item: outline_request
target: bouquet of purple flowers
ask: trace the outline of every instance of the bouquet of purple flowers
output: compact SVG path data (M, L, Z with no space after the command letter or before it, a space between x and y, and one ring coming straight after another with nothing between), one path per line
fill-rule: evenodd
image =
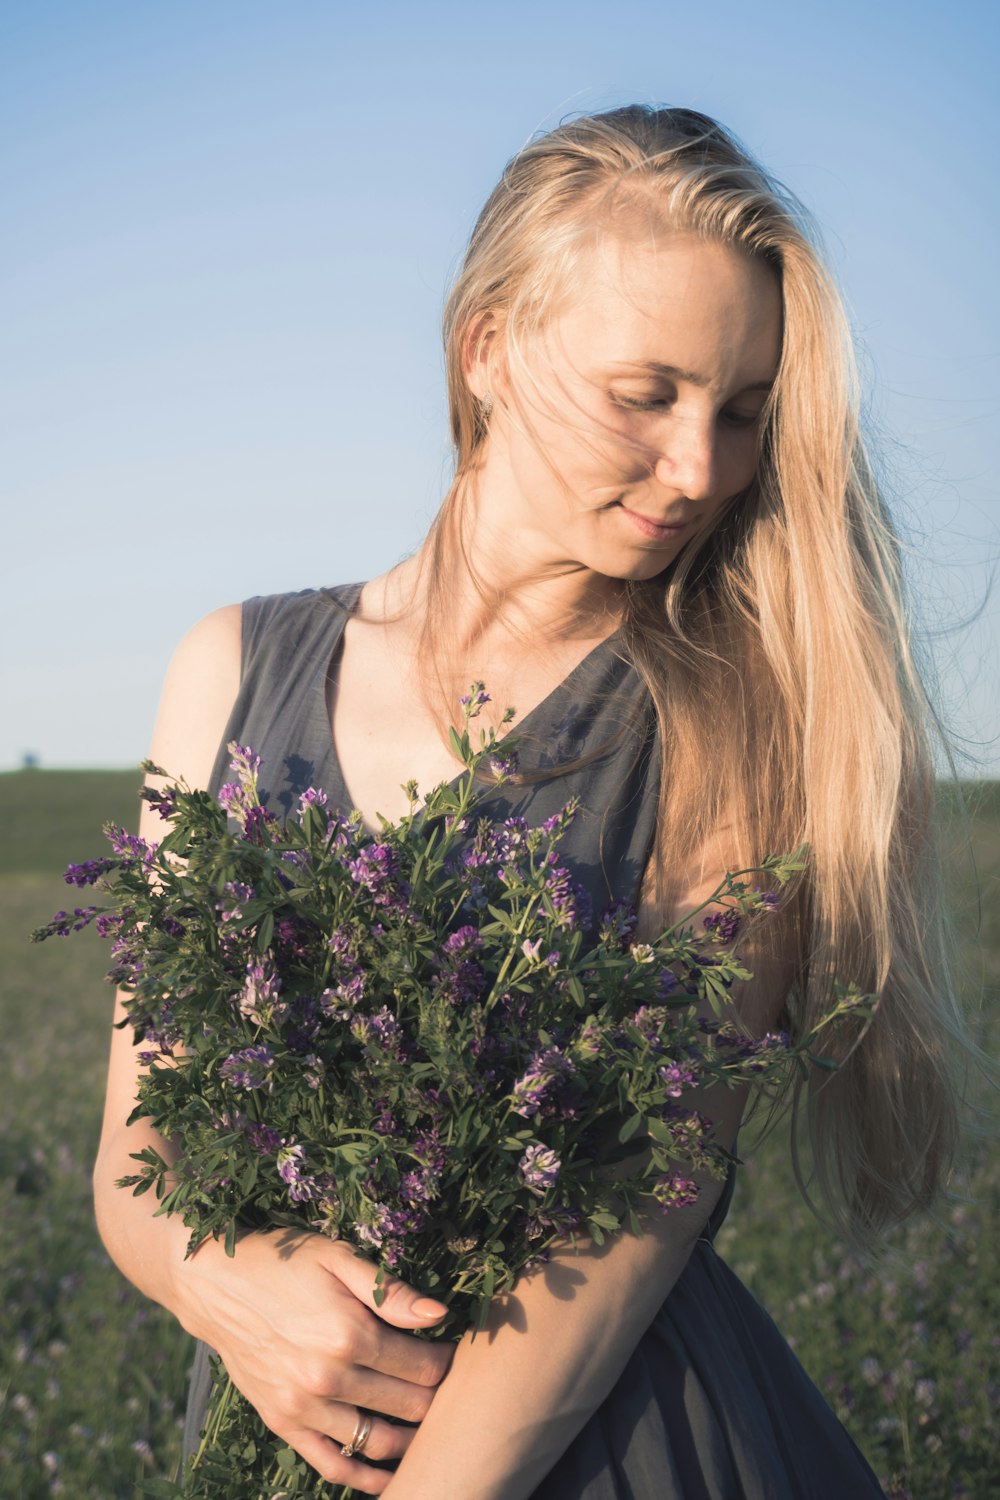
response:
M512 739L469 730L487 695L474 683L451 744L467 769L457 784L435 788L421 805L412 782L410 814L372 835L359 818L332 812L322 791L306 791L294 815L280 823L259 799L259 758L248 748L231 745L233 777L216 798L180 783L143 791L169 827L157 846L110 826L111 855L68 868L66 881L110 890L110 904L59 912L35 939L93 926L111 942L111 980L122 987L145 1069L132 1118L147 1117L181 1152L170 1168L151 1148L136 1155L139 1170L120 1185L155 1195L191 1229L190 1252L209 1236L222 1236L231 1253L242 1230L285 1225L341 1238L449 1307L449 1317L425 1336L456 1337L484 1325L491 1301L559 1241L642 1230L642 1215L693 1202L699 1189L691 1173L725 1174L732 1160L686 1095L694 1086L778 1083L791 1066L817 1061L817 1037L749 1036L728 1017L724 1003L734 981L750 978L735 952L741 923L770 910L805 858L803 850L727 877L705 904L651 944L634 942L634 913L615 906L591 923L584 894L560 860L559 845L575 806L534 829L517 817L494 823L477 810L483 785L517 772ZM219 1366L203 1442L180 1486L155 1480L150 1493L248 1500L296 1493L341 1500L352 1491L324 1483L265 1427ZM845 988L824 1026L848 1012L869 1012L874 999Z

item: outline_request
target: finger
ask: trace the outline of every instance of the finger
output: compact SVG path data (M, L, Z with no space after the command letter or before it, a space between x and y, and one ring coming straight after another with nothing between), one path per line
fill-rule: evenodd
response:
M436 1390L435 1386L400 1379L357 1365L350 1373L350 1378L323 1393L334 1402L348 1404L353 1403L370 1411L413 1423L419 1423L427 1414Z
M373 1462L385 1462L401 1458L415 1435L416 1428L391 1423L377 1412L338 1402L331 1402L316 1412L315 1423L317 1431L343 1446L349 1444L359 1430L363 1414L370 1418L368 1434L357 1454Z
M281 1435L324 1480L334 1484L351 1486L361 1494L380 1495L393 1477L393 1471L379 1469L356 1458L347 1458L341 1453L341 1443L318 1432L303 1430Z
M434 1326L446 1313L448 1308L437 1300L426 1297L396 1277L386 1276L379 1287L381 1301L375 1302L377 1268L371 1261L342 1242L333 1242L330 1246L331 1255L330 1268L355 1297L366 1305L384 1321L398 1327L413 1328Z

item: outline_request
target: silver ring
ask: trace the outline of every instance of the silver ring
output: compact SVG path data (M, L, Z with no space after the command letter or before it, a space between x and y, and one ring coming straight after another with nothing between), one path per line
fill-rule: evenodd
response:
M341 1447L341 1454L346 1457L352 1457L361 1452L370 1435L372 1424L372 1419L370 1414L363 1412L359 1409L357 1422L353 1433L349 1441Z

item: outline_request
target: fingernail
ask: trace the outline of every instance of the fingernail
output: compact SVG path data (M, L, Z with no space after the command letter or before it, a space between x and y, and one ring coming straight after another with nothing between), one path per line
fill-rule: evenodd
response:
M438 1318L448 1310L443 1305L429 1298L422 1297L415 1300L412 1305L413 1311L419 1316Z

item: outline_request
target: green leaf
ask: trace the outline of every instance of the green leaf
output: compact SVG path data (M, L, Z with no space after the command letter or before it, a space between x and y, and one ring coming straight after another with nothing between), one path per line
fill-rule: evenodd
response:
M258 926L256 938L256 946L259 952L264 953L269 947L273 938L274 926L274 913L269 911L262 918Z
M275 1462L284 1473L291 1475L296 1473L298 1465L297 1455L292 1448L287 1447L278 1451L275 1456Z
M636 1114L629 1118L621 1127L618 1132L618 1141L623 1144L633 1138L638 1132L643 1124L643 1116Z

